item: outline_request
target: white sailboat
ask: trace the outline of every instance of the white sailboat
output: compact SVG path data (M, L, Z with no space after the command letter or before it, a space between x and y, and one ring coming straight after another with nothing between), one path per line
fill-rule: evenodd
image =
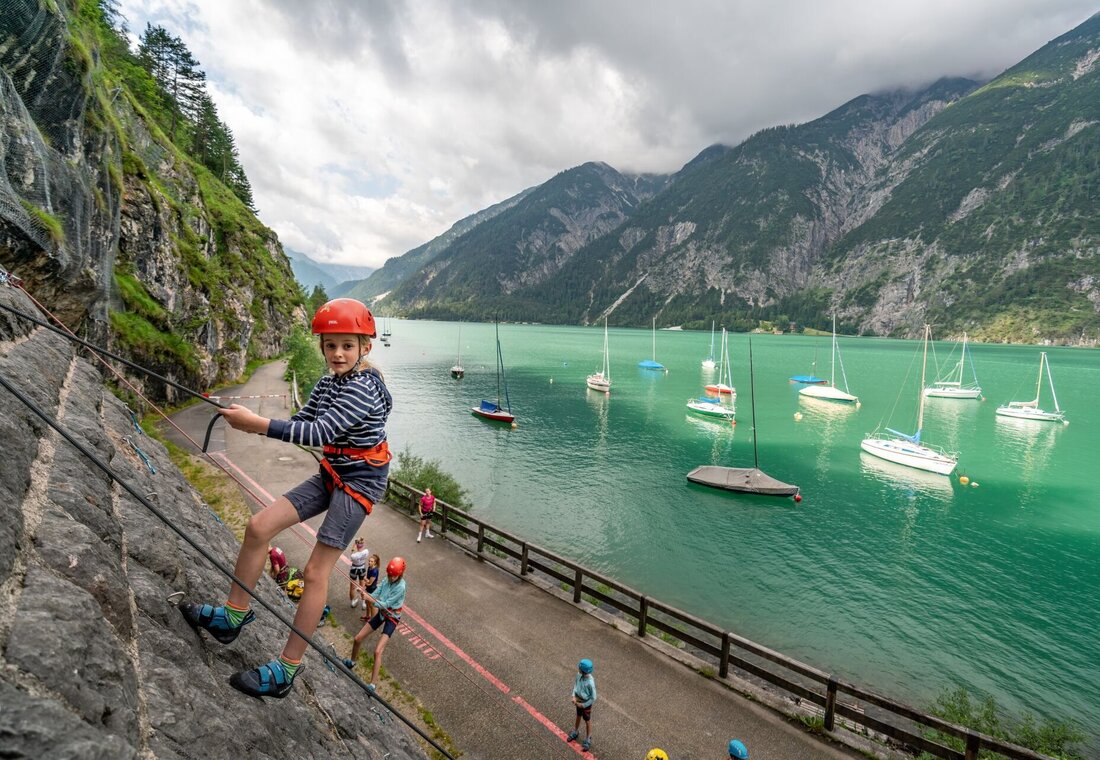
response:
M715 323L712 319L712 325L710 346L710 350L707 358L701 361L701 366L703 370L711 370L715 369L716 365L714 358L714 333Z
M950 371L937 380L930 386L924 389L924 396L931 397L957 399L982 399L981 388L978 383L971 356L970 363L973 378L971 382L963 383L964 365L969 354L967 350L968 336L964 332L959 361Z
M692 398L688 400L686 405L689 411L705 416L733 421L735 417L735 411L734 400L736 396L732 388L732 380L728 346L728 335L724 327L721 340L720 378L723 382L716 386L706 385L708 392L713 387L730 388L729 392L724 394L719 393L718 397L708 397ZM723 396L729 398L729 403L724 403Z
M464 369L461 363L461 326L460 324L458 335L458 350L456 363L452 367L450 371L452 378L457 379L462 379L464 376Z
M927 360L927 351L930 338L930 326L925 325L924 333L921 378L918 394L918 415L916 432L910 435L889 428L885 430L893 437L878 437L873 434L861 442L861 449L869 454L891 462L943 475L949 475L956 467L958 456L926 445L921 442L925 396L923 392Z
M1034 421L1055 421L1068 424L1063 411L1060 409L1055 392L1046 352L1040 352L1040 365L1035 396L1034 400L1023 402L1014 401L996 409L996 415ZM1044 373L1044 366L1054 406L1054 411L1045 411L1038 406Z
M644 369L659 371L667 371L667 369L661 364L656 361L655 356L655 334L656 330L655 325L655 318L653 318L652 331L652 360L641 360L638 366Z
M611 385L609 358L608 335L607 320L605 316L604 344L603 351L603 365L601 370L587 376L586 380L586 384L588 388L598 392L609 393Z
M723 327L722 334L718 378L718 382L706 384L704 388L708 394L714 394L719 396L726 395L730 396L731 401L736 398L736 390L732 384L731 365L731 358L728 346L728 331Z
M798 391L801 396L843 403L854 403L858 409L860 404L857 396L850 394L842 360L841 364L842 378L844 385L843 391L836 387L835 378L835 372L839 351L836 335L836 322L834 313L833 317L831 365L830 381L828 385L820 384L810 384Z

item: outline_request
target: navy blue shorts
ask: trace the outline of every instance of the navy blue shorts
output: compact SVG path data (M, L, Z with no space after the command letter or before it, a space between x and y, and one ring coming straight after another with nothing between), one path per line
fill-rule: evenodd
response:
M366 513L362 505L341 489L335 487L331 494L326 489L320 474L316 474L284 494L294 507L301 523L328 510L325 518L317 534L317 540L323 544L343 550L350 544L365 519Z
M581 718L587 722L591 720L592 705L586 707L576 706L576 712L577 716Z
M383 628L383 634L387 636L392 636L396 628L397 621L384 617L381 612L377 612L368 623L373 630L377 630L381 625Z

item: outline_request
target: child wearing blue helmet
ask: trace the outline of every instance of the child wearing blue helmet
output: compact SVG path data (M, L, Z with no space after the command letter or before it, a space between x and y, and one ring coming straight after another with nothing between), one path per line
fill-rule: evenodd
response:
M740 739L733 739L729 741L728 748L729 758L737 760L749 760L749 754L746 746Z
M579 728L582 717L585 724L585 737L581 747L586 751L590 749L592 740L590 723L592 706L597 698L595 683L592 673L594 668L592 661L585 657L578 662L578 673L575 679L572 695L572 699L576 709L576 715L574 729L567 735L567 741L571 742L576 740L579 736Z

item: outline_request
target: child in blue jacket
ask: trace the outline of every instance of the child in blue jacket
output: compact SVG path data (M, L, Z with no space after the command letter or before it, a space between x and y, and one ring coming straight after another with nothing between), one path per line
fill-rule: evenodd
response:
M578 670L573 689L572 698L576 711L574 730L568 734L567 741L575 741L579 736L579 726L583 718L585 726L585 738L582 743L582 748L586 751L590 749L592 740L590 723L592 707L597 698L595 682L592 674L594 667L593 662L587 658L579 660Z

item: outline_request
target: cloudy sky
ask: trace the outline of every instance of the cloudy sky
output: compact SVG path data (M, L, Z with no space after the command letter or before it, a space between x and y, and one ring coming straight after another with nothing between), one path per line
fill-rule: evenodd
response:
M605 161L623 172L672 172L711 143L735 144L763 127L811 120L861 93L926 84L942 76L991 77L1097 12L1096 0L461 0L120 0L121 9L135 32L151 20L183 39L202 65L221 116L235 134L263 221L277 231L284 244L323 262L377 266L445 231L453 222L588 160Z

